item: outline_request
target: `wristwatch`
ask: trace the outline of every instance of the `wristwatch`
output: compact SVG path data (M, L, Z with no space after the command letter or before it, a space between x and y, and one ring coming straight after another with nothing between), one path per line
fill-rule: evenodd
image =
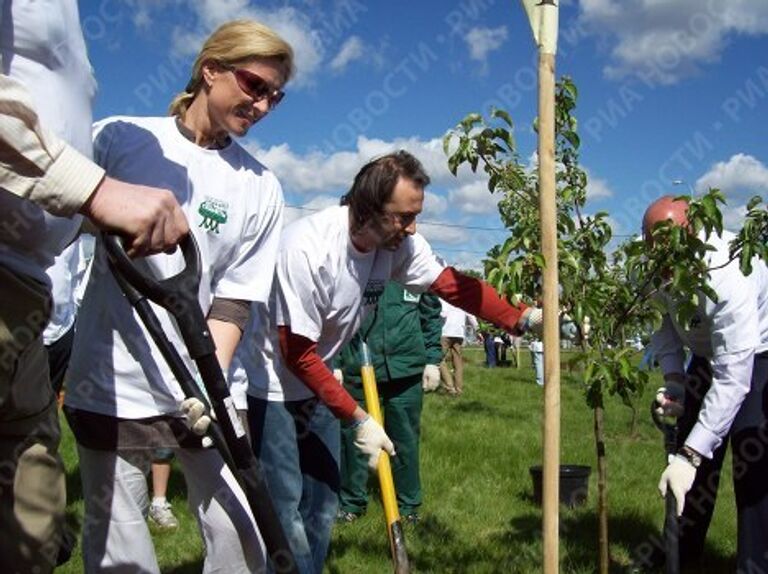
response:
M700 454L689 447L684 446L679 449L677 454L681 456L687 460L694 468L698 468L702 461L702 457Z

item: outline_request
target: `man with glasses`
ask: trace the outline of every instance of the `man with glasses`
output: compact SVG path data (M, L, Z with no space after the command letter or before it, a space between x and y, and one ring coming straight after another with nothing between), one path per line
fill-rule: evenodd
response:
M270 491L302 571L321 573L337 508L339 481L339 419L355 433L355 445L366 455L369 468L375 469L382 449L395 456L393 444L384 431L339 383L329 368L332 357L351 339L368 313L373 310L390 278L414 293L430 292L517 335L541 324L541 310L521 305L515 307L500 298L490 285L439 264L426 240L416 232L416 219L423 207L424 189L430 181L418 159L403 150L372 160L360 170L340 204L297 221L284 228L268 312L255 314L241 353L249 381L249 417L255 453L263 462Z

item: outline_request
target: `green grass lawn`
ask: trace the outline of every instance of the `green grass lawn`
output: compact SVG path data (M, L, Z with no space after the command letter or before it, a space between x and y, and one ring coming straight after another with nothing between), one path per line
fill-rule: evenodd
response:
M541 571L541 512L533 500L530 466L541 463L542 390L534 384L526 352L522 368L483 368L480 348L469 348L464 395L458 399L432 393L426 396L422 423L421 466L424 497L420 524L406 526L406 539L413 573L532 573ZM664 464L662 438L647 414L647 404L658 381L654 380L642 400L636 436L630 436L631 411L616 401L609 401L606 416L609 493L609 535L611 543L612 572L629 572L632 556L658 541L664 505L655 488ZM392 571L383 517L372 479L372 496L367 514L354 523L339 525L335 530L325 572L334 573L386 573ZM560 507L561 573L595 573L597 552L596 475L591 475L588 504L574 510ZM168 493L182 525L178 531L153 533L162 572L200 572L202 545L193 520L185 505L183 475L174 471ZM563 373L561 413L561 463L595 465L591 412L586 406L577 382ZM735 572L735 510L728 459L714 519L709 531L706 561L708 573ZM82 521L82 501L72 435L65 427L62 451L67 469L69 494L68 519L77 527ZM56 572L82 572L79 547L71 561Z

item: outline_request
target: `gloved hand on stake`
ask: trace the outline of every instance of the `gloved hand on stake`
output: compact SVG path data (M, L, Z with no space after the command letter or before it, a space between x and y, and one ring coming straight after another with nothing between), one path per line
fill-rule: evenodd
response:
M669 456L669 464L662 474L658 485L659 491L662 497L666 497L667 489L670 488L676 499L677 515L681 517L684 507L686 494L690 491L695 478L698 464L693 463L690 458L679 454Z
M200 436L206 434L211 423L211 419L205 412L205 404L197 398L191 397L186 399L181 403L180 408L181 412L186 416L186 424L194 433Z
M536 307L531 307L526 310L517 327L522 333L531 332L536 338L541 339L543 336L543 309ZM579 335L579 331L575 323L567 314L561 313L559 317L560 327L560 337L564 340L575 341Z
M394 446L382 427L368 414L364 420L355 426L356 436L354 443L359 450L368 457L368 466L371 471L375 472L377 468L379 456L383 448L390 456L395 456L395 451Z
M657 389L655 400L654 412L658 415L662 417L678 418L683 415L685 403L685 386L681 383L670 380L666 380L664 386Z
M439 366L432 364L426 364L423 371L422 382L423 392L429 392L434 391L440 386L440 375Z

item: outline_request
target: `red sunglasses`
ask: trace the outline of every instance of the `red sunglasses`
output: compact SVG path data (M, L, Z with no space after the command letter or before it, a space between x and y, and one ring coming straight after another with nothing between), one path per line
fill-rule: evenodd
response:
M273 88L269 83L260 76L254 73L241 68L237 68L231 64L220 63L222 68L233 73L240 89L251 97L256 103L266 99L270 110L274 109L280 102L283 98L285 94L282 90Z

